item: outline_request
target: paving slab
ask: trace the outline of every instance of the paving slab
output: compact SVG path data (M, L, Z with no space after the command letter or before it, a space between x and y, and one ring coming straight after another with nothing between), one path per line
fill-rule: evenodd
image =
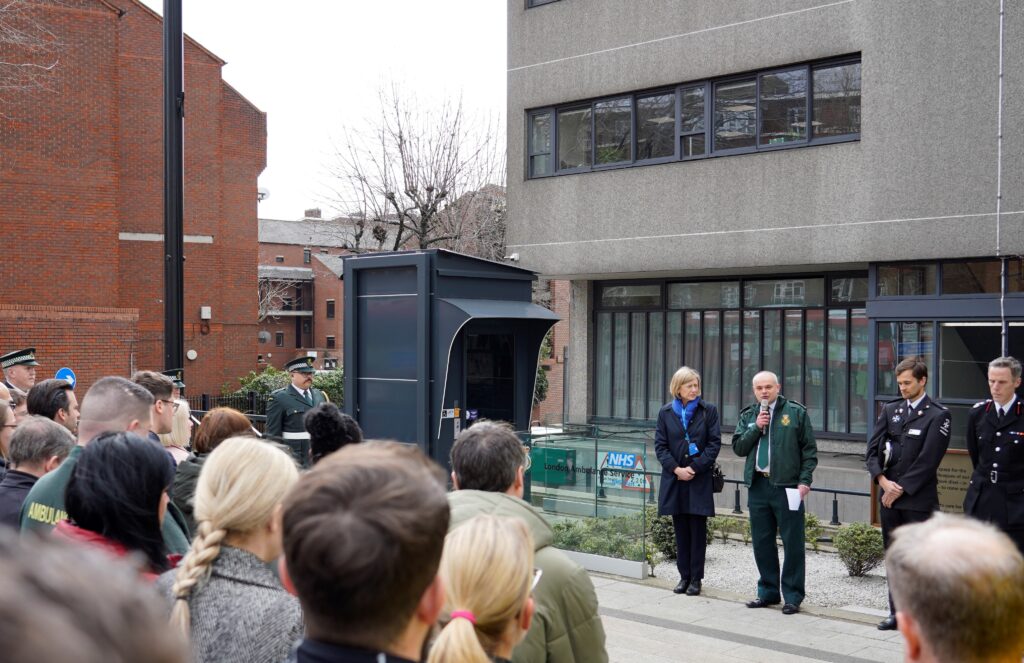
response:
M822 661L830 663L898 663L902 660L903 642L898 633L876 631L874 615L803 605L800 615L783 615L778 608L747 609L742 601L749 597L712 596L688 597L674 594L667 587L592 573L606 631L609 656L611 663L661 663L665 661L696 661L716 663L736 663L744 661L800 663Z

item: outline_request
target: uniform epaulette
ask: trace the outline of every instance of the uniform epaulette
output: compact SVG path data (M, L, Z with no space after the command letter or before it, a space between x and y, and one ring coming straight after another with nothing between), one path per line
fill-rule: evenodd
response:
M944 411L948 411L948 407L944 406L943 404L936 401L931 401L930 404Z
M900 398L896 398L886 402L885 404L891 404L896 403L907 400L901 397Z
M972 407L973 410L973 408L977 408L987 403L991 403L993 399L986 399L986 400L975 403Z
M798 401L791 399L787 399L787 403L795 405L806 411L807 407L803 404Z

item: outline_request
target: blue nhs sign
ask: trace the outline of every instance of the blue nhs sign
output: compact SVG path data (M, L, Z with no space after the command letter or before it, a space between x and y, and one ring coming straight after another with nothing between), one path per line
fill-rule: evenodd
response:
M637 454L616 452L608 452L606 456L605 467L620 469L633 469L637 467Z

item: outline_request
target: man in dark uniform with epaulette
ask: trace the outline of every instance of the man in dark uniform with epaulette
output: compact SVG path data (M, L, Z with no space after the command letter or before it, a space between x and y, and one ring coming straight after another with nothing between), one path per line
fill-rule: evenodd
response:
M1006 533L1024 553L1024 407L1015 392L1021 384L1021 363L1013 357L1001 357L989 362L988 381L992 398L975 404L969 414L966 437L967 447L974 469L964 502L964 512L972 517L991 522Z
M880 515L884 545L888 550L895 529L905 524L927 520L938 507L937 471L948 446L951 420L948 409L929 398L925 391L928 378L927 366L918 356L902 360L895 368L896 380L902 397L884 405L869 439L866 454L866 467L873 481L882 489ZM888 616L878 624L878 630L894 630L897 626L893 601L890 593Z
M315 371L312 357L299 357L288 362L285 367L290 374L291 382L289 386L274 391L269 395L266 413L265 437L284 442L303 463L308 461L310 436L305 429L303 421L305 413L312 408L329 400L323 392L312 387L313 377Z
M8 389L17 388L25 392L29 392L36 382L36 369L39 365L34 356L35 348L27 348L6 353L0 357L0 366L4 373L3 383Z
M172 400L177 401L183 398L183 390L185 389L186 385L183 380L183 369L178 368L163 371L160 373L172 379L173 384L172 395Z

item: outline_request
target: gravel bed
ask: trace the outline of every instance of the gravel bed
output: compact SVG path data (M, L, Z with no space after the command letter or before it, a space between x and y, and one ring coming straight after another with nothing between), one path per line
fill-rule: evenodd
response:
M836 554L825 552L814 552L808 548L806 555L806 602L813 605L837 608L853 606L878 610L888 610L884 564L860 578L850 577ZM707 546L704 587L747 595L753 598L756 594L756 586L758 575L751 546L735 541L723 544L719 539ZM669 580L674 587L680 578L674 559L660 562L656 567L655 576L663 580ZM779 546L780 565L784 553Z

